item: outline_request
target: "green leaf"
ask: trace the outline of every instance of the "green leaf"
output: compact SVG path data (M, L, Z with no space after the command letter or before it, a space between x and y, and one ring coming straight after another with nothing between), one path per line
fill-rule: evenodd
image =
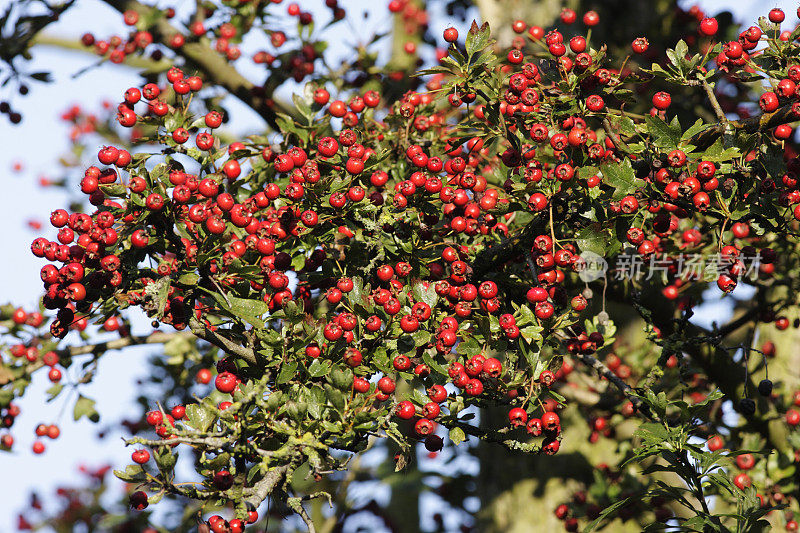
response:
M309 131L296 124L294 120L289 116L279 112L277 115L276 121L281 131L288 133L292 133L305 142L308 139Z
M431 339L431 333L427 331L423 330L418 330L411 335L414 341L415 346L419 347L425 345L429 343Z
M322 406L326 404L326 399L324 390L320 386L315 386L310 389L307 396L308 412L312 417L318 419L322 418L323 412Z
M199 282L200 278L198 274L191 272L183 274L179 277L178 282L182 284L189 285L195 285Z
M114 470L113 472L116 477L121 480L130 483L140 483L147 480L146 472L141 465L128 465L124 471Z
M664 442L669 439L669 433L662 424L646 422L641 424L635 432L636 435L649 442Z
M85 416L95 423L99 421L99 414L95 408L95 401L80 394L74 406L73 415L75 421L76 421Z
M313 119L314 112L304 98L299 95L295 93L292 95L292 99L298 111L307 119L310 124Z
M517 321L518 327L522 327L528 324L536 324L538 323L533 312L527 303L525 303L519 307L520 318Z
M432 370L441 375L447 375L448 371L447 367L437 362L434 358L428 351L422 353L423 362L429 366Z
M47 402L51 401L57 397L63 389L64 385L60 383L58 383L48 388L46 392L47 396Z
M667 49L666 54L672 64L682 76L687 72L685 68L688 62L685 58L688 51L688 45L681 39L676 45L674 49Z
M154 449L154 459L160 471L165 472L169 472L173 470L177 460L177 454L172 454L170 446L162 446Z
M655 146L667 150L672 150L676 148L678 143L681 139L682 133L681 129L679 125L675 126L676 120L673 121L673 124L668 124L659 117L647 115L645 119L647 124L648 131Z
M689 139L698 133L702 131L708 127L703 121L702 119L697 119L697 121L683 133L681 137L681 141L685 141Z
M465 41L465 45L468 56L471 57L476 53L481 51L489 45L490 31L488 22L484 22L482 26L478 27L474 21L468 33Z
M364 297L365 293L363 277L357 276L352 277L353 287L348 296L349 301L354 304L358 304L363 306L369 310L371 310L371 305L366 297Z
M626 498L626 499L618 501L603 510L598 517L584 528L583 533L588 533L594 530L601 522L614 513L619 509L627 504L630 500L630 498Z
M295 377L298 364L296 361L290 361L283 364L278 375L276 379L276 383L279 384L285 383L289 381L294 377Z
M339 411L343 411L345 403L345 399L343 393L339 390L326 384L325 390L326 396L329 402Z
M738 148L734 147L724 148L721 137L710 147L703 152L701 154L702 159L714 162L720 162L729 161L739 156L740 152Z
M186 417L189 424L200 432L206 432L212 425L216 418L216 414L202 405L195 403L191 403L186 406Z
M264 328L264 322L260 317L266 314L269 310L268 305L262 299L253 299L241 298L230 295L227 296L227 301L224 296L218 293L212 293L215 299L222 308L226 310L234 316L247 322L258 328Z
M651 73L656 76L663 78L669 77L669 73L665 70L660 65L656 63L652 63L652 64L650 69L642 69L645 71Z
M683 62L688 51L688 44L682 39L678 41L675 47L675 52Z
M438 296L435 290L435 285L432 283L427 284L427 289L426 284L420 281L415 284L412 289L412 294L415 300L424 302L432 308L434 308L438 301Z
M453 444L457 446L466 440L466 435L464 431L459 427L453 427L449 432L449 437Z
M145 295L152 300L156 308L156 315L159 319L163 318L165 308L167 303L171 281L170 277L161 277L154 283L149 284L145 288Z
M726 491L730 494L737 494L739 491L738 487L736 487L730 479L727 474L719 473L720 472L715 472L708 475L707 478L708 482L709 482L717 487Z
M330 374L329 378L332 384L338 389L346 391L351 389L353 382L353 372L348 368L340 369L342 368L334 368Z
M593 176L597 175L599 171L599 168L594 166L585 166L578 169L578 176L583 179L586 179Z
M541 333L544 329L540 326L534 325L530 325L520 329L520 335L524 338L529 342L533 342L540 341L542 338Z
M626 116L608 115L609 122L613 125L612 130L629 137L637 134L635 123L630 117Z
M520 342L519 344L520 350L530 366L533 375L538 377L545 364L540 360L541 350L537 348L533 350L531 346L527 346L527 342Z
M308 369L308 373L310 376L315 378L322 377L329 374L331 369L331 362L327 360L323 361L319 359L315 359L309 367Z
M585 251L592 252L602 257L605 253L608 245L608 237L603 231L599 224L595 224L582 228L576 232L576 244L581 251Z
M437 66L431 68L420 70L414 73L413 76L417 77L426 75L443 74L453 74L452 70L446 67L442 66Z
M604 182L616 189L611 199L619 199L626 195L631 194L644 185L644 181L636 177L629 159L625 159L620 163L609 163L601 166Z
M0 407L7 407L14 398L14 391L10 388L2 388L0 391Z
M481 345L472 337L471 337L459 343L456 350L460 354L465 355L469 357L476 355L482 351Z

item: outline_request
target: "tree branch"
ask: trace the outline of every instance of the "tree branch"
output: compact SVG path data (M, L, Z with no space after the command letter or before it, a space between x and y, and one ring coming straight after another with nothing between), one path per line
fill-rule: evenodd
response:
M720 123L724 124L728 122L728 120L723 111L711 87L706 79L701 76L700 77L701 84L705 92L714 111L716 116Z
M250 488L245 489L243 493L246 497L244 499L245 504L250 503L255 509L263 502L288 475L290 468L290 464L280 466L276 467L265 474L263 478Z
M192 338L194 335L188 332L180 332L168 333L156 331L146 336L130 336L124 337L110 341L94 344L79 346L74 346L58 351L60 354L64 354L71 357L91 353L101 353L110 350L120 349L126 346L148 344L162 344L177 338Z
M688 140L687 144L695 146L699 149L704 149L710 146L721 136L725 133L726 127L736 130L740 130L746 133L754 133L760 130L768 130L780 125L795 121L800 119L800 115L795 110L794 105L786 105L779 108L774 113L766 113L739 121L728 121L724 123L719 123L697 133Z
M32 39L32 44L36 46L48 46L66 50L74 51L98 57L91 49L86 47L83 43L76 39L69 39L47 34L39 34ZM173 65L168 59L164 58L158 61L145 57L134 55L126 55L121 64L132 67L143 69L152 72L159 72L167 70Z
M131 439L123 439L126 445L140 444L146 446L157 447L172 446L176 444L202 445L212 449L220 449L226 445L231 444L231 440L218 437L198 437L176 436L173 436L160 440L145 439L136 437Z
M181 332L167 333L159 331L155 331L149 335L143 336L129 336L104 342L79 346L72 346L56 350L56 353L64 357L71 357L88 354L100 354L109 350L117 350L128 346L150 344L163 344L177 338L183 338L190 339L195 337L191 332ZM26 367L26 374L30 375L37 370L45 365L41 360L31 364ZM0 386L7 384L11 380L4 374L0 374Z
M313 521L310 517L305 509L302 504L302 498L297 497L295 498L289 498L287 501L287 505L299 515L305 524L307 528L309 533L316 533L316 530Z
M594 369L611 383L633 404L637 411L642 413L645 417L655 421L660 421L658 416L650 411L647 405L644 405L642 401L638 396L633 388L611 371L607 366L592 355L577 353L575 356L584 364Z
M194 335L216 346L229 354L234 355L244 360L253 365L257 365L257 360L252 349L242 346L220 334L210 329L200 322L196 317L192 316L190 319L189 325Z

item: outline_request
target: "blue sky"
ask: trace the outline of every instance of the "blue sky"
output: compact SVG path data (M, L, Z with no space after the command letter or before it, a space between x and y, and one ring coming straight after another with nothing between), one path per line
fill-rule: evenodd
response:
M129 68L110 65L91 70L74 80L71 75L96 61L94 57L84 54L41 48L34 51L34 60L26 66L30 71L52 70L56 83L34 85L26 99L13 94L13 106L24 114L23 124L13 128L4 117L0 118L0 165L6 192L0 195L0 218L3 230L0 234L0 246L6 258L0 265L0 279L5 280L0 298L34 309L41 290L39 271L43 263L29 253L30 242L38 235L25 226L26 219L37 218L44 223L47 235L55 237L47 223L50 211L64 206L64 196L59 191L39 188L38 176L59 177L58 157L67 150L66 129L57 117L73 102L93 112L104 98L117 102L126 88L138 82L137 76ZM82 393L97 400L102 419L100 426L85 421L71 422L71 404L63 408L63 396L51 404L44 404L44 392L50 385L44 373L37 374L27 396L18 403L23 410L13 429L16 442L12 454L0 454L0 469L5 480L14 480L14 489L5 491L0 503L0 531L14 531L17 512L27 504L29 491L34 488L49 497L57 483L75 480L77 465L83 463L93 466L106 462L118 465L128 462L130 450L123 447L117 435L100 442L95 437L99 427L135 412L136 379L143 374L147 354L153 349L143 348L113 353L103 358L95 382L82 388ZM62 36L79 37L91 20L91 29L99 38L126 30L119 15L100 1L82 0L47 31ZM367 22L356 16L347 32L338 32L332 40L334 54L344 49L342 45L354 41L356 32L387 31L389 24L385 3L365 0L344 0L351 16L368 8L373 14ZM733 2L709 0L699 3L710 14L724 8L734 11L740 21L751 24L756 14L765 14L765 2L756 0ZM60 424L62 437L55 441L45 440L48 450L43 456L34 456L30 450L36 425L42 422ZM238 134L256 131L261 123L254 114L235 103L231 103ZM248 40L239 65L246 74L254 69L247 52L260 44ZM796 3L784 0L773 4L785 8L789 24L794 23ZM327 11L322 0L304 2L314 12ZM24 164L24 171L15 174L11 169L16 160ZM722 305L708 313L718 316L728 306ZM8 89L3 89L0 99L9 98ZM72 178L76 179L80 169L74 169ZM140 320L138 332L145 332ZM275 9L281 11L288 1ZM432 27L438 31L436 18Z

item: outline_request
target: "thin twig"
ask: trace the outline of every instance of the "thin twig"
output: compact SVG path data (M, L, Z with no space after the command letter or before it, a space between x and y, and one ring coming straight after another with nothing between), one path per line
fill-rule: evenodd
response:
M723 111L716 97L712 88L705 78L700 77L700 80L703 88L715 113L716 116L720 123L727 124L728 120Z
M628 398L637 410L647 417L655 421L660 421L659 417L646 408L642 401L632 388L620 378L603 363L593 356L588 354L582 354L578 353L574 355L585 364L596 370L601 376L606 378L611 383Z

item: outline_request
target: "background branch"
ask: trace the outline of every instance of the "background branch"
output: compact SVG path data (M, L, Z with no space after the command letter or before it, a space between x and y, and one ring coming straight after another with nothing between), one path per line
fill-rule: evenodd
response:
M270 104L271 93L274 88L270 84L271 89L258 87L238 72L224 57L202 42L188 41L175 52L200 69L208 81L225 89L255 111L273 127L277 129L276 112ZM172 37L181 32L170 24L165 17L158 17L150 29L153 35L154 41L167 45ZM129 10L133 10L143 17L150 17L154 9L135 0L103 0L107 4L121 13Z

